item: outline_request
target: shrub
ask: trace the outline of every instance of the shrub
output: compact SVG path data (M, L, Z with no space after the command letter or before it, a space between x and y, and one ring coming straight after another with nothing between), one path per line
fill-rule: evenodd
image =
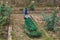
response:
M42 14L44 19L47 23L46 28L45 26L46 30L53 31L57 30L56 29L56 25L58 21L57 15L58 14L54 11L52 15L50 16L49 17L43 14Z
M0 7L0 16L1 14L0 19L0 25L3 25L7 23L8 22L8 18L12 12L12 8L11 7L4 4L1 4Z

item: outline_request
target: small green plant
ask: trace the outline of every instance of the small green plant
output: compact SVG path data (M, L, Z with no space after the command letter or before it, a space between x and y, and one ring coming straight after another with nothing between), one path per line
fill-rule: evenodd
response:
M34 9L35 11L35 5L33 0L31 3L30 1L29 9L33 11Z

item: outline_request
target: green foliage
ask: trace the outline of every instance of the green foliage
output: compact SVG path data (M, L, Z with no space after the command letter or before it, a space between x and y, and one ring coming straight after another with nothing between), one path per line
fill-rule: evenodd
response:
M44 20L47 22L46 29L50 31L53 31L57 29L55 28L57 21L58 23L57 13L55 12L49 17L48 17L44 15L42 16L44 16Z
M31 18L26 18L25 21L25 29L28 30L29 34L28 32L27 34L32 37L36 37L41 36L41 34L37 29L36 25L34 23Z
M6 23L7 21L7 17L5 16L1 18L0 22L1 24L0 25L2 25Z
M35 11L35 4L34 3L30 3L29 8L29 9L33 11L34 9Z
M1 4L0 7L0 16L1 14L0 19L0 25L5 25L3 24L7 23L8 18L9 16L12 12L12 8L4 4Z

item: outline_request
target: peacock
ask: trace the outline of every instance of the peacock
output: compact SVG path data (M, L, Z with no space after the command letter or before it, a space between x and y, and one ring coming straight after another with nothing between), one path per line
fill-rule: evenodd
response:
M25 29L29 32L25 32L31 37L41 37L41 35L42 37L41 32L38 31L38 29L30 17L28 18L26 18L25 21Z

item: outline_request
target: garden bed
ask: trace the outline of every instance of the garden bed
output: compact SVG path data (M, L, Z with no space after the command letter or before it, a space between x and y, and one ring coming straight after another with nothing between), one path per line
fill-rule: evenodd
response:
M29 38L28 35L25 34L25 32L24 32L24 28L23 28L24 27L24 15L23 12L21 13L18 12L19 10L17 9L16 11L14 11L14 13L12 14L11 18L13 19L11 21L12 21L12 33L11 34L12 34L12 40L19 40L20 39L20 40L44 40L46 35L47 35L47 37L50 36L51 38L55 40L59 40L60 39L60 37L58 36L60 33L59 32L60 32L60 30L57 32L56 33L49 31L48 32L44 29L44 25L46 25L44 22L44 21L42 21L43 19L42 19L42 15L39 14L43 14L37 11L37 13L33 11L31 11L31 14L28 15L33 15L34 16L34 21L36 19L35 23L37 21L37 23L39 24L38 28L41 29L42 32L42 29L46 31L43 31L44 32L48 33L45 35L45 36L43 35L43 37L40 38L35 38L33 39L33 38ZM53 14L48 12L44 14L47 14L49 16L50 14ZM42 12L44 12L42 11ZM37 13L39 13L37 14ZM37 16L35 17L35 16ZM58 27L58 28L60 28ZM29 12L30 13L30 12ZM37 18L36 18L37 17ZM48 35L47 34L48 34Z

